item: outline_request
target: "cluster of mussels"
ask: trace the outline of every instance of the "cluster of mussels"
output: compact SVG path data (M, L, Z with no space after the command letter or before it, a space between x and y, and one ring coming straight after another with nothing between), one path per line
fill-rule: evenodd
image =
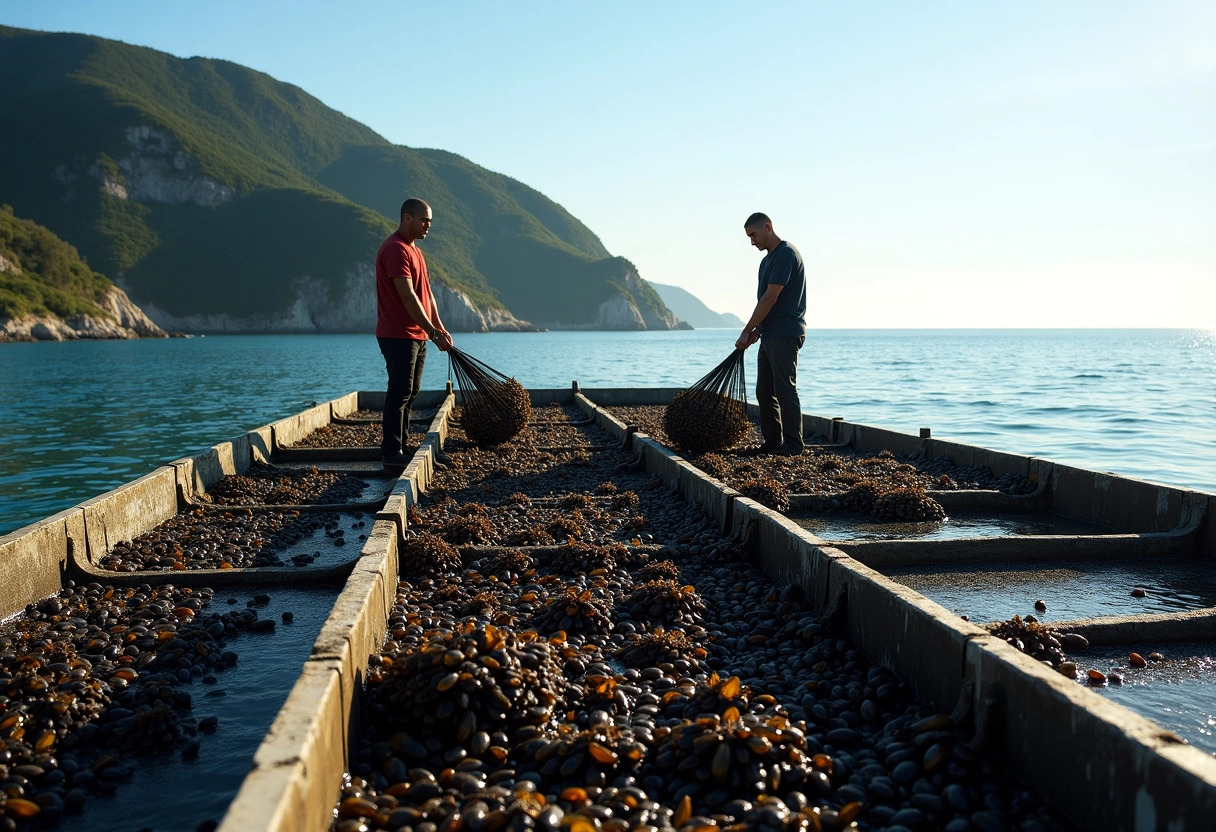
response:
M994 635L1005 640L1008 644L1057 670L1067 677L1076 679L1079 675L1078 664L1069 657L1068 653L1084 651L1090 646L1088 640L1080 634L1063 632L1044 624L1031 615L1024 617L1016 615L1011 619L991 625L988 629ZM1090 685L1100 686L1107 683L1122 684L1122 678L1116 673L1107 674L1095 669L1086 672L1085 678Z
M532 414L530 397L526 389L514 378L492 384L488 389L478 389L465 398L457 414L465 434L474 443L484 446L498 445L515 437L527 426Z
M212 590L141 585L137 588L117 588L94 583L80 587L69 581L57 595L44 599L0 627L0 830L44 828L83 806L90 795L111 794L135 772L135 758L177 750L186 758L199 754L198 733L214 731L219 721L214 715L195 720L191 694L182 687L194 679L215 680L214 674L236 663L238 654L226 648L226 639L242 631L273 631L274 620L259 620L255 609L209 612Z
M454 545L478 545L533 546L576 541L603 545L632 534L646 525L638 519L639 496L631 490L609 495L595 496L580 494L559 497L533 497L517 492L487 503L479 502L460 503L451 497L433 502L422 510L415 509L410 518L410 527L428 531Z
M665 437L677 447L688 450L695 454L721 450L735 446L749 434L749 424L744 403L714 391L691 389L679 392L664 409L662 423Z
M667 433L665 427L666 406L615 406L608 408L613 415L627 425L634 425L641 432L668 446L679 445ZM748 421L745 427L745 433L736 441L748 445L760 444L761 436L755 423Z
M226 475L203 495L203 499L215 504L244 506L267 505L292 505L354 502L362 495L367 486L367 482L355 476L341 472L321 471L314 467L302 469L284 468L262 463L254 463L242 475Z
M496 478L469 461L487 457L455 436L421 512L453 498L459 504L480 502L496 491L502 504L566 498L633 492L648 532L601 547L581 543L503 548L469 545L459 552L436 535L418 534L403 567L383 649L371 657L367 678L368 718L335 807L337 831L486 832L708 832L717 827L739 832L857 829L1040 830L1067 828L1007 767L971 749L960 726L916 702L900 681L837 637L806 607L799 588L775 586L700 510L632 468L624 451L600 445L574 466L565 454L527 460L527 448L501 448L526 473L500 488Z
M769 456L763 458L763 472L779 481L790 493L825 495L829 500L823 504L826 510L842 510L842 505L831 503L862 483L873 482L882 494L897 489L943 490L968 489L996 489L1012 494L1030 493L1035 484L1026 476L1011 474L995 477L990 469L981 465L961 466L944 457L922 460L901 459L887 450L873 456L835 448L795 457ZM707 453L694 458L693 462L713 476L737 488L756 474L760 467L756 459L732 454ZM663 442L671 443L661 429L663 407L613 407L611 412L628 424L636 424L644 432ZM859 503L864 491L850 498L849 502ZM869 514L872 501L861 509ZM752 440L759 436L753 424Z
M322 426L303 437L293 447L310 448L380 447L383 436L380 423L353 424L335 423ZM413 444L417 445L416 436Z
M151 530L129 541L119 541L100 560L101 569L123 572L198 569L227 569L284 565L283 553L305 542L313 543L322 535L334 546L346 545L344 521L349 522L351 532L366 528L366 523L361 512L347 513L304 512L296 510L234 507L230 511L196 508L183 510ZM316 551L312 554L301 552L289 557L293 564L303 567L321 555ZM366 533L358 532L359 540L366 539Z

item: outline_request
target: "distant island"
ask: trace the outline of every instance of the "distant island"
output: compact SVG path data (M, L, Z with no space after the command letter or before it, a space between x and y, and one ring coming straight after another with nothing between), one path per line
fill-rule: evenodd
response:
M711 310L693 294L679 287L651 282L665 304L678 318L694 328L742 328L744 321L732 313L718 313Z
M76 249L36 223L15 216L10 205L0 205L0 341L18 341L166 337L167 333L155 324L127 298L126 294L103 276L93 271L81 260Z
M446 151L398 146L296 87L232 62L199 58L181 59L162 52L87 35L47 33L0 26L0 108L6 120L0 135L0 195L17 217L28 218L76 248L92 274L104 274L162 329L190 332L372 332L375 303L372 263L376 249L396 225L400 203L407 194L425 197L436 213L432 232L423 243L444 321L455 331L675 329L682 324L630 261L607 251L596 235L560 205L525 184ZM54 312L44 293L42 300L12 301L13 320L26 320L33 307ZM105 317L63 307L68 316L88 313L96 323ZM32 267L21 264L27 289Z

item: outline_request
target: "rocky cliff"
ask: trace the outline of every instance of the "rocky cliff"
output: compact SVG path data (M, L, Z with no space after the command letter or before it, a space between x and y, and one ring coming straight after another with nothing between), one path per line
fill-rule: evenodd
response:
M167 329L191 332L218 333L299 333L372 332L376 323L375 273L369 264L359 262L346 271L343 290L334 293L327 282L307 275L295 279L289 288L290 300L285 311L266 315L234 315L227 313L176 315L151 303L146 307L147 314ZM504 309L481 309L463 293L434 281L433 286L441 318L452 332L537 331L534 325L516 318Z
M53 314L27 315L15 318L0 317L0 341L58 341L84 339L130 339L144 337L167 337L168 333L158 326L119 289L115 287L97 303L109 317L83 314L61 318Z

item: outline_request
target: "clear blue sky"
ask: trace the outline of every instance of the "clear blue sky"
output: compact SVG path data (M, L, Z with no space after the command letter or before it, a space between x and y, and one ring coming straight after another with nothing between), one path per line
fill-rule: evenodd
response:
M1133 2L683 2L377 2L2 0L0 22L14 26L100 35L169 52L232 60L294 84L401 145L444 148L532 185L565 206L652 281L681 285L719 311L750 312L759 254L746 243L741 221L755 209L770 213L778 233L801 248L811 283L811 326L1216 326L1216 4L1212 0Z

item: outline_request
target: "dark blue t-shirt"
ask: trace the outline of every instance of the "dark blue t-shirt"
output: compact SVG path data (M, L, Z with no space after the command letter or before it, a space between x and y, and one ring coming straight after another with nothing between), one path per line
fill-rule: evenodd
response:
M804 263L796 247L783 240L776 248L765 256L760 265L757 300L763 297L769 285L778 284L784 286L771 310L758 327L761 336L796 337L805 335L806 289Z

